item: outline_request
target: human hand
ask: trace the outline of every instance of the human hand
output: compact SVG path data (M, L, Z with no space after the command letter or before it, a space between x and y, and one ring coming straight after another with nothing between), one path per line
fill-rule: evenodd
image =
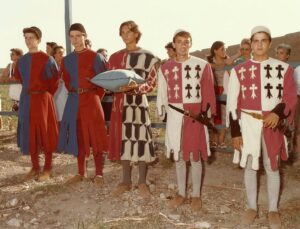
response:
M129 92L133 91L138 88L138 84L134 81L132 81L127 85L126 85L119 87L119 91L122 92Z
M263 124L264 122L264 127L273 129L276 128L277 124L278 125L279 120L279 116L273 112L269 113L265 118L264 116Z
M237 137L232 138L232 142L234 149L239 150L237 151L241 151L241 147L243 146L243 141L241 136Z

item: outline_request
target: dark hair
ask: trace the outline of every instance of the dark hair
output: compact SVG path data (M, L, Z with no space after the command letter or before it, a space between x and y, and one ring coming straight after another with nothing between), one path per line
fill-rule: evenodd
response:
M138 26L135 22L130 20L130 21L123 22L120 26L119 29L119 34L121 37L121 30L123 26L128 26L129 30L135 33L138 33L138 35L136 39L136 42L137 44L140 39L142 34L141 31L140 31Z
M64 51L64 47L59 45L57 45L53 47L52 56L54 56L58 48L59 49L63 49Z
M23 50L18 48L14 48L10 49L11 52L15 52L17 56L23 56Z
M87 36L86 30L85 30L84 26L80 23L75 23L71 25L69 29L69 35L71 31L79 31L86 35Z
M214 51L219 49L221 47L225 45L225 43L221 41L215 41L212 45L210 49L210 55L207 56L207 59L209 63L213 63L213 59L215 55Z
M192 42L192 38L190 33L186 31L181 31L176 33L175 33L173 37L173 41L175 44L175 41L176 37L180 36L181 37L187 37L191 39Z
M85 39L85 46L89 46L92 47L92 43L90 39Z
M24 28L23 31L24 36L26 32L27 33L31 33L36 34L34 35L38 38L36 39L40 39L42 38L42 34L41 30L37 27L35 26L31 26L33 27Z
M175 47L174 49L173 44L172 42L168 42L165 46L166 49L171 49L175 51Z
M107 50L103 48L99 48L96 52L98 53L102 53L103 51L107 51Z
M46 45L50 46L52 49L56 46L57 46L57 43L55 42L46 42Z

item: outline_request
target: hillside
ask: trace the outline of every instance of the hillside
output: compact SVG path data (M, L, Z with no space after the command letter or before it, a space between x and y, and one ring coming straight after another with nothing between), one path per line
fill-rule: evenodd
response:
M291 62L300 61L300 32L297 32L288 34L285 35L280 37L276 37L272 39L272 46L269 54L273 57L275 56L275 50L274 50L277 45L281 43L285 43L291 45L292 49L292 51L290 59ZM190 54L201 58L206 59L206 57L209 53L210 47L200 51L198 50L195 51ZM236 45L231 45L227 47L227 54L230 56L236 53L239 47L239 44L234 44Z

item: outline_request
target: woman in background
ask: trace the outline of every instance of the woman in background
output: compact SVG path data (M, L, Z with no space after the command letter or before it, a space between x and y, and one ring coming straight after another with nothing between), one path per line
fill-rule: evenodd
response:
M238 53L232 57L227 56L224 42L220 41L215 41L212 45L210 51L210 55L206 57L208 61L211 65L214 75L215 85L215 90L216 96L226 94L227 89L229 72L226 69L227 66L231 66L234 62L240 55L240 53ZM218 147L222 149L227 148L227 146L225 142L226 128L221 128L218 133L213 133L212 137L211 148L216 148ZM225 125L226 107L226 101L217 101L217 114L214 119L214 125Z

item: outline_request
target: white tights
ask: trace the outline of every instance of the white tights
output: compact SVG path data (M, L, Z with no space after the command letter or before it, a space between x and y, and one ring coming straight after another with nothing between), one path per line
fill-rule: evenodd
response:
M200 197L200 191L202 175L202 164L201 159L198 161L193 161L192 155L191 153L190 159L191 163L192 183L193 190L192 193L192 197ZM176 170L178 187L179 195L183 196L184 197L186 196L187 170L186 162L182 158L181 152L180 155L179 161L176 162Z
M268 157L267 152L266 146L264 140L262 140L262 150L263 162L267 177L268 203L269 201L269 212L273 211L277 212L278 210L278 203L280 187L280 177L279 170L273 171L271 168L270 161ZM247 167L246 165L244 176L246 191L247 196L248 208L252 209L257 210L257 171L252 169L251 167L252 163L252 157L249 157L247 163Z

